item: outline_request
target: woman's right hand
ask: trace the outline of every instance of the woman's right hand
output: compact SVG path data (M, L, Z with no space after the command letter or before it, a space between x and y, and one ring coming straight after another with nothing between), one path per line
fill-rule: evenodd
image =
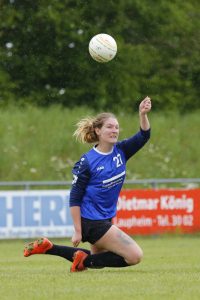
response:
M72 243L74 247L78 247L78 246L82 239L82 235L81 232L78 232L76 230L72 237Z

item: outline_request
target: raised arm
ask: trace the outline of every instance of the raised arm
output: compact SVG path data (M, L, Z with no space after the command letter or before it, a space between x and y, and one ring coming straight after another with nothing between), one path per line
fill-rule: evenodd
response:
M148 96L142 101L141 102L139 106L139 113L140 125L141 129L146 131L147 130L150 128L150 125L147 114L151 109L151 100Z
M148 119L147 114L151 109L151 98L147 97L143 100L142 100L139 106L139 115L140 131L131 137L122 141L118 143L118 147L119 147L124 151L126 159L127 160L132 156L145 145L145 143L149 140L150 136L150 124Z

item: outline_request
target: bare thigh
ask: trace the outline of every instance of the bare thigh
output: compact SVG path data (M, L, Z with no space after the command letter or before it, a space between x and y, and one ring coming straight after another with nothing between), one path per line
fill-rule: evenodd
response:
M95 244L96 248L98 249L102 249L113 252L123 257L128 264L133 265L139 263L143 255L142 249L139 246L133 239L121 230L114 225L111 226L111 227L102 238L98 240Z

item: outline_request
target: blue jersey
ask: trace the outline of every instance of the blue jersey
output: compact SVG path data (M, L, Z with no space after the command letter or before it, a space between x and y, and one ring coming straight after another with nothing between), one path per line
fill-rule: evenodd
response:
M73 177L72 188L70 194L70 206L80 206L82 217L93 220L102 220L114 217L116 213L118 197L124 181L126 173L126 161L132 156L147 142L150 136L150 130L145 131L141 129L137 134L130 138L117 143L113 147L112 151L108 153L103 153L99 151L94 147L81 157L81 158L75 165L72 171Z

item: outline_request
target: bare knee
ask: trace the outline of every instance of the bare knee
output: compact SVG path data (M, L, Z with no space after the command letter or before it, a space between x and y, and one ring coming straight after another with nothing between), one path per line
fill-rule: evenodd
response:
M137 249L137 251L134 251L128 258L127 256L126 262L130 265L135 265L141 262L141 261L143 257L143 253L142 249L138 248L140 249Z

